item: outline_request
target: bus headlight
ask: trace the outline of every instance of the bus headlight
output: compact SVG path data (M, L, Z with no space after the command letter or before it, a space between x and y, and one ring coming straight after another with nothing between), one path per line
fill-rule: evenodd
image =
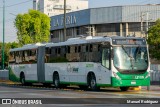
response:
M120 80L122 79L114 72L113 73L113 74L115 77L116 78Z
M149 77L150 75L150 73L148 73L145 78L145 79Z

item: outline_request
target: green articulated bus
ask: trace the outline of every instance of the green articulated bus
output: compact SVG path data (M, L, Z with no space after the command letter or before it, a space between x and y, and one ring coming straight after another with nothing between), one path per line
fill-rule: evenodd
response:
M44 85L49 84L54 84L55 87L58 88L62 86L77 85L81 88L85 88L85 89L89 88L92 90L96 90L102 87L119 87L123 91L127 91L129 87L138 86L150 86L150 63L149 59L148 46L146 41L144 38L134 37L128 37L114 36L110 37L102 36L101 37L97 36L97 37L88 36L86 37L71 38L64 42L54 43L49 43L41 44L39 43L26 45L20 48L10 49L9 66L9 78L13 81L20 82L25 85L27 83L43 83Z

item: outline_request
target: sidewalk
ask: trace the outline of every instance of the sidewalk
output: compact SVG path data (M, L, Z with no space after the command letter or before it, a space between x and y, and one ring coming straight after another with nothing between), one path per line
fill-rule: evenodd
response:
M160 85L150 85L149 89L150 88L149 92L150 91L159 91L160 93ZM143 86L142 85L141 90L143 90L147 91L147 86Z

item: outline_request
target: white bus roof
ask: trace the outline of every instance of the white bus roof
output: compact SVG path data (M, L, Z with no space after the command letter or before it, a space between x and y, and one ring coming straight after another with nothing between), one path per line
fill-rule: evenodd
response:
M18 48L10 49L10 52L15 51L19 51L31 49L35 49L39 47L40 46L45 46L45 44L37 43L35 44L29 44L25 45L22 47Z
M68 45L81 44L90 43L101 42L105 42L106 41L111 42L113 38L114 39L143 39L145 38L135 37L129 37L115 36L110 37L104 36L93 36L95 37L91 36L86 36L88 37L83 38L85 37L71 38L64 42L54 43L47 43L46 46L47 47L61 46Z
M40 44L42 43L32 44L24 45L24 46L19 48L11 49L10 52L14 51L18 51L30 49L35 49L39 47L40 46L52 47L61 46L69 45L80 44L92 43L99 42L106 42L104 41L112 42L112 39L143 39L145 38L135 37L131 37L117 36L113 36L109 37L105 36L93 36L95 37L91 36L86 36L88 37L83 37L71 38L64 42L52 43Z
M111 38L109 37L95 37L89 36L85 38L82 37L81 39L81 37L77 38L71 38L64 42L54 43L47 43L46 46L47 47L62 46L67 45L82 44L90 43L101 42L106 41L111 42Z

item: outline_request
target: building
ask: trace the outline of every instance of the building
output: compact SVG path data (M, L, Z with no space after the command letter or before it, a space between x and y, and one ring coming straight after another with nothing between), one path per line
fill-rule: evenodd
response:
M34 10L38 10L42 12L43 13L47 14L48 16L52 16L62 14L64 13L64 0L33 0L33 8ZM88 7L88 0L66 0L66 12L71 12L80 10L87 9Z
M155 21L159 18L160 18L160 5L132 5L128 6L120 6L106 7L87 9L83 10L74 12L67 13L66 21L67 31L66 36L67 34L67 38L76 37L80 35L87 36L87 35L98 36L109 36L116 35L123 36L134 35L144 37L146 36L146 32L149 27L154 24ZM51 17L51 41L53 42L57 42L64 41L63 32L63 15L57 15Z

